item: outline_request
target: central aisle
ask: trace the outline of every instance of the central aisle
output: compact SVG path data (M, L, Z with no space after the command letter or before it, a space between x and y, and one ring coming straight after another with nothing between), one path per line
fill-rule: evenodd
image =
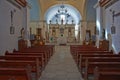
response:
M55 52L53 56L51 58L48 64L42 74L40 80L82 80L81 74L80 74L74 61L70 53L70 47L68 46L55 46Z

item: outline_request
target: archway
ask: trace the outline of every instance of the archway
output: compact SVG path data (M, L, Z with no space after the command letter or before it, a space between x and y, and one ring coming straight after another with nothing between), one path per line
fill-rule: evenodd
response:
M61 35L60 33L60 37L62 34L62 36L60 40L61 41L62 38L62 41L64 36L66 38L70 36L67 36L66 35L64 32L68 32L67 34L70 35L70 32L71 34L73 30L71 29L74 28L74 33L73 33L75 37L74 39L78 38L78 35L80 34L78 34L80 30L80 20L82 19L81 16L80 12L74 7L72 5L66 4L56 4L58 5L54 5L49 8L46 12L45 16L44 17L48 25L49 24L53 24L51 25L55 28L53 28L51 33L55 32L54 33L54 35L55 35L57 31L55 30L58 26L59 24L60 32L63 32ZM65 29L70 28L67 30ZM48 27L52 28L49 26L48 26ZM65 43L65 40L64 41Z
M52 23L55 24L55 19L57 16L56 14L59 14L58 16L59 16L62 15L64 17L63 15L65 15L69 17L70 20L69 20L68 23L69 24L71 24L70 19L71 20L72 19L74 19L74 23L76 24L80 23L79 22L82 18L80 13L76 8L71 5L67 4L58 4L51 6L46 12L46 13L44 17L48 24L51 23L48 21L53 20ZM59 13L60 10L62 12L60 15ZM62 11L62 10L63 10L64 11ZM59 20L58 21L59 23Z

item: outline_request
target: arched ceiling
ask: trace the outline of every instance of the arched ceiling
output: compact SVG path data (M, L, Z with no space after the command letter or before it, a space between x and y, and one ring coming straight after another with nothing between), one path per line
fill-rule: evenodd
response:
M71 5L77 9L80 13L83 19L84 16L82 15L84 15L85 3L86 0L39 0L40 4L41 12L41 20L44 19L44 15L49 8L54 5L59 4L63 4L61 3L66 4L67 4Z
M54 21L52 20L55 19L54 22L57 22L55 21L56 19L59 24L61 20L60 17L61 15L65 15L65 21L64 22L69 24L73 23L71 22L74 21L74 24L78 24L81 19L81 15L77 9L72 6L68 4L57 4L53 6L48 9L45 14L45 21L46 19L48 24L50 20Z
M95 3L99 0L27 0L28 4L29 2L31 6L32 7L30 11L31 22L32 21L44 20L45 18L44 17L47 10L51 7L57 4L63 4L61 3L66 4L67 4L71 5L78 10L81 15L82 19L82 20L86 20L89 15L87 14L93 14L93 11L89 9L91 8L92 9L93 9L92 6L94 6L94 2ZM94 16L96 15L91 15ZM92 18L91 16L90 18Z

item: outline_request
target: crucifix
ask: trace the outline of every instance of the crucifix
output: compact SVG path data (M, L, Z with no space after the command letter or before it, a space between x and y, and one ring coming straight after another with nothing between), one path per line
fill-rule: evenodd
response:
M112 25L114 25L114 23L115 11L111 9L110 8L110 12L112 13Z
M115 11L112 11L112 14L113 24L114 26L114 19Z
M13 14L14 14L12 10L11 11L11 26L13 26Z
M114 34L116 33L116 29L114 25L114 23L115 11L110 9L110 12L112 12L112 22L111 33Z
M14 34L14 30L13 23L13 18L15 10L11 11L13 10L10 11L11 17L11 23L10 30L10 34Z

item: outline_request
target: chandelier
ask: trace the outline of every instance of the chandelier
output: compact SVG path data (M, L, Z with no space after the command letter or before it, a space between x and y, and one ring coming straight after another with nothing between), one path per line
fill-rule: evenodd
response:
M58 10L58 13L64 14L62 13L67 13L67 10L63 4L62 4Z
M58 8L54 16L56 19L56 23L57 25L59 21L61 24L68 24L68 21L70 21L68 18L72 17L67 8L64 4L61 4ZM71 21L72 25L74 22L73 18ZM52 20L48 21L50 22L51 25Z

